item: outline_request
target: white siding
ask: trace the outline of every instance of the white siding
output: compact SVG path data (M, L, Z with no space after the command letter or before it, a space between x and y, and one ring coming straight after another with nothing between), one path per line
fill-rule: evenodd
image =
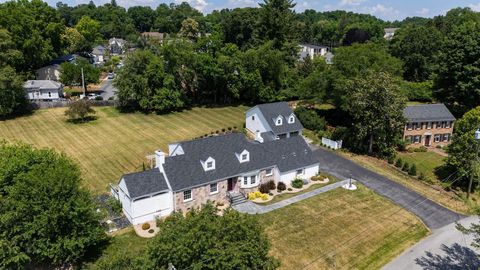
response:
M298 177L304 179L308 179L316 175L319 171L319 166L320 165L317 164L306 167L304 167L304 174L299 176ZM291 181L295 179L297 177L296 173L297 169L288 172L284 172L280 174L280 181L284 182L286 184L291 184ZM300 169L302 168L297 168Z
M56 100L63 96L63 91L55 89L51 89L47 90L43 89L41 90L29 90L28 93L28 98L31 100Z
M271 129L268 123L263 115L260 111L258 107L255 107L246 112L246 128L251 132L254 134L257 134L257 132L263 133L264 132L271 131ZM252 120L252 116L254 116L254 120Z

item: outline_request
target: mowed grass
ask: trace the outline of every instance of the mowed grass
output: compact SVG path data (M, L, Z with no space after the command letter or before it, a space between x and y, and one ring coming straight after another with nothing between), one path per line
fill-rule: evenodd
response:
M431 179L437 179L437 176L435 174L435 169L443 165L444 165L444 159L446 158L434 152L415 152L411 153L407 152L397 152L397 157L401 158L404 162L408 162L409 165L415 164L417 168L417 173L419 174L422 172Z
M168 152L168 144L173 142L192 139L221 129L235 126L240 130L243 126L246 106L237 106L235 107L209 108L194 108L190 110L163 115L135 113L127 114L121 114L116 109L109 107L95 108L97 120L82 124L76 124L68 123L64 114L65 108L48 109L36 111L33 115L18 118L11 120L0 121L0 138L9 141L21 141L41 148L45 147L52 148L65 153L76 161L80 166L86 187L97 194L107 191L108 183L116 183L122 174L141 170L144 162L148 168L146 156L153 154L155 150L160 149Z
M337 189L269 213L258 216L272 242L271 255L281 260L281 269L378 269L398 255L404 250L428 234L428 231L421 221L408 212L360 185L358 191L347 191L343 189Z

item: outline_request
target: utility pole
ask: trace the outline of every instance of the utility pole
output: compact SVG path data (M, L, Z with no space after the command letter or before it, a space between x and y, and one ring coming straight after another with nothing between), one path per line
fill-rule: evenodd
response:
M82 85L84 97L86 97L86 91L84 78L84 74L83 67L81 68L82 84Z

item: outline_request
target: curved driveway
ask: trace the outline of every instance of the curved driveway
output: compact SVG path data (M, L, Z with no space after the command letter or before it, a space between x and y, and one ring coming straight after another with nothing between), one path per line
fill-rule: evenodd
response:
M353 178L364 185L416 215L431 229L437 229L461 219L465 217L446 208L432 201L402 185L363 167L326 149L320 148L313 152L320 162L320 170L331 174L341 179Z

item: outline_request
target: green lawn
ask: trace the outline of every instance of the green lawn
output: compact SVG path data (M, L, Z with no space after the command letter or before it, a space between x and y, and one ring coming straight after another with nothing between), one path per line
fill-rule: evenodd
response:
M19 140L40 147L49 147L65 153L72 158L80 165L85 181L85 186L94 192L99 193L107 191L108 183L112 182L116 183L121 175L125 173L141 170L146 160L146 156L152 154L156 149L168 150L168 144L177 141L186 140L229 127L241 129L245 120L244 113L248 107L242 106L235 107L211 108L199 108L163 115L135 113L127 114L118 113L114 108L109 107L95 108L97 120L83 124L76 124L68 123L64 115L64 108L49 109L36 111L33 115L18 118L11 120L0 121L0 138L9 141Z
M279 259L282 264L281 269L302 269L308 265L308 269L378 269L413 244L428 234L428 231L420 220L405 210L360 185L357 191L349 191L339 188L272 212L259 216L259 220L263 224L272 243L271 254Z
M443 165L445 157L442 156L434 152L415 152L411 153L407 152L397 152L397 157L401 158L404 162L408 162L410 165L415 164L417 168L417 173L419 174L422 172L428 177L433 180L437 180L437 176L435 174L435 169Z

